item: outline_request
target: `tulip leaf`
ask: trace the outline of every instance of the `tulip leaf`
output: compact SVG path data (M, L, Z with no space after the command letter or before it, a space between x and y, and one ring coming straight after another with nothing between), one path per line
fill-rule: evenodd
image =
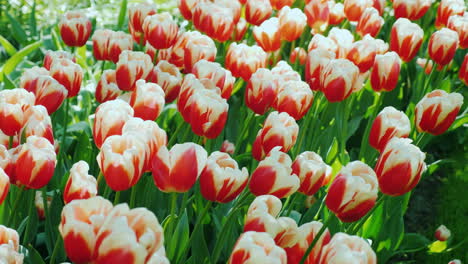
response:
M31 33L32 36L36 36L37 32L36 14L36 1L34 1L33 4L31 12L29 18L29 26Z
M169 245L170 246L166 247L167 251L167 255L169 259L173 261L179 258L181 253L183 253L181 249L186 247L189 241L189 225L187 213L185 209L184 212L180 218L174 232L167 237L169 240ZM170 220L173 221L173 219Z
M194 263L207 263L207 259L210 255L205 236L203 228L203 224L198 230L197 232L192 234L194 237L190 246L191 246L192 258L193 256Z
M119 13L118 20L117 28L121 30L125 21L125 17L127 13L127 0L122 0Z
M4 79L2 80L4 80L4 84L3 89L12 89L16 88L16 86L12 80L11 80L9 76L4 73L3 75Z
M8 12L6 12L6 15L11 25L12 34L15 39L21 44L23 44L23 45L27 43L27 35L23 28L21 26L20 22L13 16Z
M428 246L431 242L429 239L422 235L417 233L406 233L404 237L402 243L400 247L400 251L407 252L412 252L421 250L427 248Z
M45 264L45 263L38 251L30 244L27 246L26 247L28 251L28 254L27 254L25 259L27 263L36 264Z
M2 73L4 73L0 75L0 81L3 81L3 78L4 74L8 75L12 72L13 72L17 65L28 55L32 52L39 48L42 44L41 40L38 41L33 43L25 47L13 55L12 57L8 59L1 69Z
M326 163L329 164L333 162L337 156L338 154L338 150L339 146L338 141L335 137L327 152L326 159Z
M0 44L2 45L9 56L13 56L17 51L15 47L5 38L1 35L0 36Z

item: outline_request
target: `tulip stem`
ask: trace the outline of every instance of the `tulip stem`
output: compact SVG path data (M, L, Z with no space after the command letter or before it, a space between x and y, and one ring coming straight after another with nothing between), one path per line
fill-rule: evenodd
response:
M177 139L177 135L178 135L180 131L183 127L185 123L185 121L182 121L178 126L170 139L167 145L170 146L171 146L175 143Z
M54 247L50 260L50 264L54 264L57 257L55 256L58 254L59 250L58 251L59 247L59 245L62 243L59 243L59 241L61 237L61 236L60 232L58 232Z
M133 186L131 190L130 203L130 208L134 208L136 200L136 192L137 186L135 186L137 185Z
M225 244L226 243L221 243L221 237L228 237L230 230L225 230L233 217L237 211L239 209L235 208L229 212L224 223L223 224L216 243L213 251L212 260L211 264L212 263L216 264L219 258L220 253L222 248Z
M424 141L424 139L428 133L422 132L423 133L419 133L415 140L415 143L414 144L422 149L424 146L425 145L423 139Z
M419 94L418 98L415 98L418 100L425 94L428 86L435 70L437 67L437 65L433 65L433 66L430 73L427 77L426 81L421 92L423 92Z
M16 193L16 198L11 209L11 214L7 222L7 225L5 226L11 227L12 222L15 217L16 213L19 210L16 210L22 197L22 195L25 189L25 187L24 185L20 187L18 193Z
M307 249L299 264L304 264L311 252L314 247L317 243L320 238L327 228L333 217L331 216L329 216L327 220L326 220L317 234L314 239L311 243Z
M237 139L235 144L235 148L234 152L232 156L234 157L240 150L240 145L244 137L245 132L246 133L250 126L254 116L255 116L255 113L253 111L249 111L243 127Z
M121 192L122 191L116 191L114 199L114 203L112 204L117 205L118 203L120 198Z
M379 197L376 203L372 209L353 226L349 228L351 228L351 234L356 234L357 232L364 224L379 206L383 203L387 196L385 195L381 195L383 196Z
M9 136L9 148L10 150L13 146L14 138L14 136Z
M286 216L290 216L291 213L294 205L294 203L296 199L299 195L297 194L298 193L294 194L289 197L288 196L288 201L291 196L293 197L290 200L290 204L287 210L286 215Z
M60 147L59 152L59 157L63 162L63 156L65 152L65 141L67 130L68 124L68 120L69 104L69 99L65 99L65 110L63 124L63 130Z
M35 196L36 190L32 189L29 191L29 195L32 196L27 198L31 199L29 201L28 214L28 220L25 231L24 236L24 238L28 239L30 236L31 230L31 226L33 221L37 221L37 219L33 220L31 218L33 215L33 211L35 208Z
M361 146L359 154L359 158L365 162L369 162L369 160L365 158L370 151L368 150L369 144L368 138L369 138L371 128L374 120L379 110L381 104L383 100L383 97L385 93L382 94L376 93L372 107L374 108L371 114L369 115L367 124L365 130L364 134L361 141Z
M177 198L178 194L175 192L173 192L169 195L171 195L171 202L170 217L170 221L168 225L168 230L167 234L173 234L173 230L176 216L176 210Z

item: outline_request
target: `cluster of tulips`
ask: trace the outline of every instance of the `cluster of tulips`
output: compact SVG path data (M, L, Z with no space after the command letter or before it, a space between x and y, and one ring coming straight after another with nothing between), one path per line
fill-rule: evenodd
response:
M91 161L73 161L62 193L64 205L58 228L68 259L76 263L183 263L166 255L165 242L170 240L155 214L146 208L131 208L126 203L113 205L108 199L113 195L118 204L120 192L134 188L145 173L152 174L155 186L162 192L199 194L209 202L200 219L208 212L213 203L230 203L239 206L253 194L254 198L246 212L243 230L230 254L228 263L369 263L377 263L377 256L367 240L354 234L385 196L399 196L407 194L417 185L426 169L425 153L417 146L423 134L440 135L449 129L463 106L463 95L432 88L429 81L436 70L442 73L457 68L460 81L468 86L468 54L459 66L452 62L457 50L468 48L468 14L463 0L442 0L438 5L434 23L437 29L428 39L418 22L435 4L430 0L394 0L389 4L384 0L346 0L342 3L323 0L296 1L292 0L178 0L178 9L187 22L180 23L169 12L158 12L157 5L144 3L128 7L128 33L106 29L94 29L84 13L75 11L65 13L58 26L62 40L72 51L46 51L42 67L35 66L23 71L18 88L0 91L0 203L4 201L12 183L21 190L45 188L54 175L58 159L69 159L63 146L69 120L61 125L63 140L55 140L51 114L64 107L66 117L70 110L70 99L79 95L86 73L75 59L74 48L85 46L91 37L94 59L103 63L95 84L95 101L99 103L91 120L93 140L99 152L95 158L100 170L99 176L89 175ZM345 162L336 170L312 149L301 152L304 134L314 116L310 114L316 96L323 103L350 104L351 95L360 93L366 85L377 93L387 93L397 88L401 70L414 59L430 77L419 90L420 96L409 111L401 111L389 105L375 114L365 140L380 153L380 157ZM212 141L223 134L232 105L230 100L236 95L249 110L247 120L239 120L240 131L236 145L226 140L218 151L212 148ZM312 222L300 224L290 216L291 208L287 207L298 193L305 195L309 204L320 194L323 205ZM19 250L19 236L15 230L0 225L0 258L8 263L22 263L24 256ZM183 120L174 132L162 126L163 112L175 107ZM326 224L336 216L343 223L360 223L345 231L332 234ZM251 129L253 120L264 120L253 142L244 142ZM47 199L38 194L37 205L40 217L47 217ZM246 152L252 159L251 173L240 165L238 157ZM376 38L387 21L394 21L387 40ZM447 229L442 228L435 233L439 240L447 240ZM180 142L189 139L187 123L199 142ZM416 58L427 40L427 57ZM342 153L346 152L345 137L339 139ZM104 193L97 193L103 179L106 185ZM173 232L174 225L169 224L163 227ZM332 212L324 220L323 210ZM346 107L337 111L352 111Z

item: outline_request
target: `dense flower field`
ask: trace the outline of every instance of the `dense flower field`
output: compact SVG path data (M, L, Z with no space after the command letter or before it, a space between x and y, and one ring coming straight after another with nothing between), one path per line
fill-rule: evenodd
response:
M428 251L432 254L445 254L467 246L467 239L442 224L431 237L405 231L404 217L414 188L438 170L441 160L436 160L426 147L445 133L466 134L468 118L464 97L468 94L468 13L464 0L343 0L178 0L173 9L153 3L132 3L122 0L111 24L98 20L99 12L91 13L68 7L60 17L48 17L50 25L36 26L36 2L29 8L29 24L25 25L7 11L2 9L12 31L8 38L0 35L0 43L6 55L0 67L0 263L7 263L227 263L316 264L337 263L411 263L411 253ZM456 258L450 264L462 263Z

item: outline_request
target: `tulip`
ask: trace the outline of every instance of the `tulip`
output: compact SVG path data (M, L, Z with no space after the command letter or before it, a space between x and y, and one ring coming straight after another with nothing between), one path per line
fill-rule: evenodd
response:
M189 42L190 42L194 39L201 37L201 33L197 31L186 31L188 32L179 33L179 34L175 43L170 49L171 50L170 59L168 59L168 63L169 62L180 68L183 68L184 64L184 58L185 48Z
M164 106L165 102L164 98L165 96L164 92L160 86L156 84L152 83L147 83L143 80L139 79L136 83L136 88L132 95L130 100L130 104L134 110L134 116L142 118L144 120L154 120L158 117L162 110Z
M3 168L0 167L0 204L2 204L6 197L8 193L10 186L10 179L9 177L3 169ZM0 161L0 166L1 164L4 161Z
M306 195L310 196L315 194L323 185L324 180L326 176L327 166L319 155L314 152L306 151L297 156L295 160L292 165L292 170L294 174L298 175L300 182L300 186L298 191Z
M357 41L353 43L351 48L347 55L347 59L354 63L359 69L361 73L365 73L373 66L377 50L376 44L373 38L367 35L361 40Z
M284 249L285 248L292 246L297 242L297 235L298 229L296 221L289 217L280 217L277 219L278 227L278 232L274 238L276 244Z
M76 11L67 11L61 19L59 25L60 34L62 39L67 46L74 47L80 47L85 45L90 36L92 28L91 22L84 13Z
M23 127L20 131L19 135L23 136L26 138L33 135L40 137L46 138L51 144L54 144L54 139L51 119L47 112L47 109L41 105L37 105L29 108L25 111L25 123Z
M250 231L265 232L269 234L273 239L278 233L279 229L279 225L276 218L277 218L281 210L282 204L280 199L275 196L271 195L260 195L253 200L248 209L244 226L244 232Z
M44 220L45 218L45 210L44 199L42 195L42 191L36 191L35 194L35 198L34 202L35 204L35 208L37 212L38 216L40 220ZM47 205L49 209L52 201L52 199L54 197L48 196L46 195L46 197L45 201L47 204Z
M253 30L253 34L257 44L266 52L272 52L280 49L281 45L279 22L278 18L272 17L262 22L259 26L255 26Z
M97 183L96 179L92 175L88 175L89 165L84 161L80 161L75 163L70 170L70 175L68 179L63 192L63 196L65 204L69 203L73 200L82 199L86 199L97 196Z
M328 35L328 39L332 40L334 43L330 44L333 45L332 49L328 49L336 53L336 58L346 58L351 48L354 41L354 37L353 35L349 30L345 29L340 29L337 27L333 27L330 31ZM325 45L324 45L320 48L324 48L327 49Z
M242 234L239 238L236 243L229 259L228 264L255 263L272 263L285 264L287 263L287 259L285 251L280 246L276 246L275 242L268 234L260 232L249 231Z
M56 111L67 97L69 91L65 87L52 77L48 76L39 76L37 79L35 94L36 98L35 105L42 105L46 108L48 113L51 114Z
M415 108L415 120L416 126L419 132L426 132L435 135L439 135L443 133L448 129L455 119L463 103L463 96L458 93L448 93L442 90L434 90L423 97L418 103Z
M462 264L462 263L459 259L456 259L452 260L449 262L447 263L450 264Z
M292 161L290 157L285 153L280 151L281 147L276 147L270 151L264 160L260 161L259 165L252 174L249 185L250 191L257 196L266 194L270 194L280 198L288 197L299 189L300 181L297 175L293 174L291 169Z
M71 60L74 62L76 62L76 61L73 55L70 53L66 51L55 51L47 50L44 57L43 63L43 67L48 70L50 70L50 66L51 66L54 60L63 58Z
M170 48L157 50L157 49L152 46L151 45L149 42L146 42L145 48L146 47L145 53L150 56L152 61L156 64L161 61L163 60L168 61L171 59L172 53L172 49L173 51L172 45ZM180 35L179 33L178 36Z
M44 76L50 76L48 71L47 69L43 67L33 66L34 67L25 70L22 74L20 78L20 87L24 88L25 89L29 92L31 92L35 93L37 89L37 81L39 77Z
M323 224L317 221L313 221L302 225L298 228L296 240L296 243L290 246L285 248L287 255L288 260L288 264L295 264L299 263L302 258L310 245L317 235L319 231L323 226ZM308 264L312 264L317 263L320 259L321 251L324 246L329 243L331 235L327 228L325 231L317 241L315 245L310 253L306 259L304 263Z
M457 15L463 15L463 14L466 9L466 2L465 4L463 0L441 0L437 12L435 23L436 28L440 29L446 25L450 16Z
M170 263L166 256L164 247L162 247L154 253L146 263L147 264L170 264Z
M460 66L459 73L459 78L467 87L468 85L468 54L466 55L465 56L462 65Z
M45 186L53 176L56 164L56 154L53 145L45 138L34 136L29 136L23 145L17 157L16 164L21 164L21 166L16 166L15 171L16 180L15 184L22 185L28 188L35 189L39 189Z
M258 46L248 46L244 44L231 43L228 49L225 59L225 65L226 69L230 70L233 76L242 78L244 81L248 81L253 73L257 71L257 69L266 67L267 59L267 53Z
M96 241L96 237L106 217L112 209L112 204L107 200L99 196L81 200L75 200L69 203L64 206L61 215L61 221L58 229L63 239L65 250L69 259L74 262L79 263L85 263L93 261L97 252L95 248Z
M218 89L215 85L211 80L200 80L196 78L194 74L188 74L184 76L181 86L177 102L177 106L178 110L186 122L190 122L190 105L188 102L191 96L198 90L208 89L212 89L216 90Z
M279 26L279 32L281 40L285 40L291 42L299 38L302 34L305 28L307 20L306 16L300 9L296 8L291 9L289 6L285 6L278 12Z
M344 5L341 3L336 3L333 1L328 1L329 9L329 17L328 21L330 25L338 25L343 21L345 17L344 10Z
M21 150L23 145L17 145L17 146L8 150L8 154L3 155L6 157L7 155L9 156L9 160L7 164L6 164L4 168L5 172L8 172L8 175L10 179L10 183L16 184L16 163L18 159L18 156Z
M437 240L442 241L446 241L450 238L451 234L451 231L444 225L440 225L435 232L435 236Z
M333 102L337 102L342 101L349 97L353 91L353 90L357 89L357 86L359 74L359 68L350 61L345 59L333 59L322 69L320 77L320 86L324 94L328 101Z
M375 172L367 165L359 161L353 161L344 166L335 178L328 190L328 193L325 201L328 208L343 222L353 222L358 220L369 212L376 202L378 190L378 184Z
M97 29L94 33L92 37L93 47L93 54L96 60L109 60L109 43L114 31L107 29ZM131 43L133 46L133 42L131 38Z
M270 0L270 3L273 9L276 10L280 10L284 8L285 7L291 7L293 5L294 1L295 0Z
M375 264L377 263L377 259L376 255L369 244L364 239L357 236L353 236L343 233L335 233L329 243L322 248L321 257L319 262L316 263L320 264L339 263L345 261L348 263L360 263Z
M157 8L155 4L145 3L141 3L136 5L129 7L128 12L128 25L130 34L132 35L135 42L141 45L143 45L146 41L144 38L143 25L145 18L149 16L153 15L157 13Z
M0 225L0 245L9 244L11 245L14 251L18 251L19 249L19 236L16 230L9 228L3 225Z
M232 201L235 198L243 191L247 184L248 178L249 177L247 169L245 168L240 169L236 161L229 156L229 154L215 151L208 157L205 168L203 170L200 177L200 191L204 198L210 201L225 203Z
M122 129L126 121L133 117L134 111L127 103L119 99L108 101L98 106L96 111L93 129L93 133L94 141L97 147L100 148L105 139L110 136L115 135L119 135L122 133Z
M308 84L302 81L291 80L283 82L279 87L279 90L277 96L274 106L275 110L288 113L292 117L296 120L300 120L308 111L312 104L313 98L313 94Z
M376 55L370 77L370 82L373 89L378 92L383 91L390 91L394 89L397 85L401 67L401 60L396 52L389 52L382 55Z
M356 28L356 32L362 37L363 37L367 34L368 34L373 37L376 37L384 23L384 19L380 16L378 11L374 8L367 8L363 13L359 20Z
M446 28L442 28L444 29L439 30L432 34L429 40L428 48L428 52L432 60L436 63L443 66L448 64L453 58L458 47L459 41L457 32Z
M227 153L233 155L235 151L235 145L231 142L227 140L224 140L222 144L220 149L220 153L221 152ZM1 150L1 146L0 148Z
M424 33L420 26L416 24L411 22L405 18L399 18L393 25L391 32L390 43L390 50L397 52L403 61L408 62L412 60L415 56L419 50L424 36Z
M24 260L24 256L22 253L18 253L18 251L14 249L13 243L11 241L8 243L4 244L0 244L0 260L2 260L4 264L5 263L18 264L22 264Z
M251 77L248 82L245 91L245 103L251 110L257 114L261 115L265 114L267 110L271 107L276 97L277 93L277 87L273 79L274 78L272 73L270 70L263 68L259 68Z
M70 98L75 96L79 93L81 86L82 79L84 74L82 69L79 65L68 59L57 59L52 62L50 69L50 76L57 80L61 84L67 89L68 93L67 97Z
M292 64L299 63L299 65L303 65L306 63L307 59L307 53L304 48L300 47L297 47L292 50L289 58L289 62Z
M177 37L178 31L178 27L177 23L173 19L169 12L164 12L157 14L149 15L144 19L142 27L144 34L145 39L156 49L166 49L172 46L175 42Z
M301 79L301 75L300 77L299 73L292 69L292 68L286 61L282 60L278 62L277 62L275 66L271 69L271 71L274 77L274 83L275 81L277 87L280 88L279 86L284 82L289 81L300 81Z
M93 53L97 61L98 60L108 60L117 63L120 53L125 50L132 50L133 46L132 36L121 31L117 31L117 32L105 29L106 30L96 30L92 37L93 43Z
M14 174L15 163L14 165L12 159L11 155L8 150L4 145L0 145L0 168L7 176L12 175L13 172Z
M103 103L107 101L114 100L120 95L122 94L122 92L118 87L116 80L116 71L114 70L104 70L98 83L96 87L96 90L95 95L96 99L99 103Z
M354 22L359 20L363 13L366 8L373 7L373 0L345 0L344 3L344 12L346 16L349 20Z
M448 19L448 23L447 24L448 28L458 33L460 48L464 49L468 49L468 12L465 12L463 16L452 16Z
M181 81L182 81L182 76L180 72L176 66L170 63L165 60L160 60L157 65L153 68L148 77L148 80L157 84L162 88L165 94L165 102L169 103L175 100L179 94Z
M0 130L8 136L13 136L18 133L23 126L25 121L25 112L30 106L34 105L35 97L33 93L29 92L24 89L17 88L17 89L8 90L4 90L0 91Z
M299 127L293 117L291 117L287 112L279 113L275 111L270 113L266 119L262 128L258 133L252 148L252 155L257 160L261 160L275 147L279 146L281 151L286 152L292 148L296 142L299 129Z
M136 87L136 81L140 79L146 79L148 76L153 66L150 56L142 52L127 51L123 51L120 55L116 67L116 81L119 88L124 91L133 91Z
M193 67L192 72L199 80L205 79L209 79L220 89L221 95L224 99L228 99L231 95L235 80L230 71L225 69L218 63L208 61L204 60L199 60Z
M198 3L205 2L205 0L178 0L177 3L178 8L183 17L187 20L192 20L192 12L195 7Z
M335 53L321 48L317 48L309 52L307 56L305 72L305 78L309 85L312 90L317 91L321 89L320 77L323 70L331 60L335 58Z
M219 7L223 7L228 9L232 12L233 18L233 23L236 24L240 21L241 17L242 10L242 6L239 0L214 0L213 2L219 6Z
M306 4L304 8L304 12L307 17L307 23L314 33L321 33L325 31L328 26L329 20L329 15L330 11L328 2L325 0L312 0L307 4Z
M209 37L199 33L192 35L190 41L186 45L184 49L184 65L186 73L191 73L193 65L197 62L203 59L210 61L214 61L216 56L217 50L214 41Z
M152 161L152 171L155 184L162 192L186 192L193 186L200 175L206 164L207 158L207 151L202 147L193 143L185 143L183 144L175 144L169 152L166 146L162 146L156 154Z
M386 0L373 0L373 8L375 8L379 13L379 15L383 15L383 14L385 10L386 4Z
M395 17L398 18L406 18L410 20L417 20L423 17L430 7L433 1L429 0L416 0L412 1L400 0L393 0L393 8L395 13Z
M271 0L247 0L245 6L245 18L247 22L253 25L259 25L264 21L269 18L272 13L272 7L270 1Z
M231 37L231 40L235 42L239 42L244 38L245 34L247 31L247 21L244 19L246 18L241 17L239 20L239 21L234 27L233 33Z
M233 10L225 6L221 3L211 2L199 2L193 10L193 23L196 28L210 37L220 42L224 42L228 40L231 36L234 30L235 23Z
M396 137L400 138L404 138L408 137L411 130L411 127L409 119L404 112L398 110L393 107L389 106L384 108L377 116L373 122L370 132L369 137L369 144L373 147L380 152L382 152L385 146L392 138Z

